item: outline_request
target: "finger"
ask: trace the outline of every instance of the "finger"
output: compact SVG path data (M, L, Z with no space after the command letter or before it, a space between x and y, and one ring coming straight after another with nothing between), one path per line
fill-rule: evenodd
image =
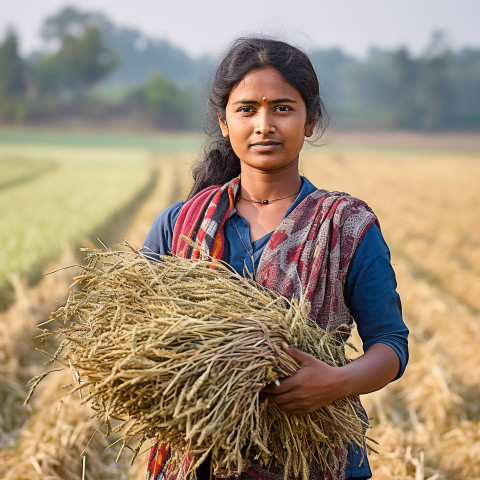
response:
M282 342L281 346L284 351L291 357L295 360L297 364L301 365L305 363L311 356L308 354L292 346L289 346L286 342Z
M266 396L266 400L267 399L272 403L280 407L288 404L289 405L295 405L299 408L299 403L298 398L294 397L296 396L290 392L285 394L276 396Z
M288 382L286 381L290 379L285 379L281 381L280 380L280 385L272 384L270 384L263 388L261 391L262 394L278 395L281 394L291 391L294 387L293 388L292 382Z
M278 393L274 393L262 392L262 396L263 395L267 398L274 398L280 400L284 399L286 398L290 400L291 399L298 398L296 394L295 390L289 390L287 391Z
M280 394L291 391L297 388L303 384L305 380L302 380L303 374L302 369L301 369L291 376L280 380L280 385L272 384L267 385L262 391L266 393L276 394Z

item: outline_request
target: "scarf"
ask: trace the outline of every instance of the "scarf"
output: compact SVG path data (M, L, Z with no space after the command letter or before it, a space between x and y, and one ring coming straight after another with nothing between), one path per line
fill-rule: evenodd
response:
M325 330L333 330L344 324L351 325L353 320L344 299L343 292L349 265L358 246L371 225L378 222L376 216L366 203L345 193L316 190L302 200L298 206L284 218L271 236L261 256L256 278L258 283L288 298L299 298L303 293L311 304L310 317ZM182 207L173 231L172 253L185 258L199 258L200 252L182 237L190 238L203 252L209 252L211 259L221 259L225 244L224 225L226 220L235 213L234 204L239 185L239 176L223 186L218 185L207 188L196 195ZM323 473L315 461L311 466L310 479L341 480L345 478L347 451L337 448L330 462L332 469ZM168 476L167 453L163 444L152 447L147 474L147 480L158 480ZM239 480L283 480L284 473L281 465L273 471L267 471L255 463L240 475Z

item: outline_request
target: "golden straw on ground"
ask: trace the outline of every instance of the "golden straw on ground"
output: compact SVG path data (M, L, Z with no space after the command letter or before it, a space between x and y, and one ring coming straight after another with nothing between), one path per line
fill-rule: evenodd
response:
M83 289L71 291L67 304L52 314L52 318L64 323L55 333L60 333L63 339L54 359L73 369L77 384L71 391L83 391L83 401L90 402L96 413L107 424L107 435L113 431L121 433L125 445L134 438L143 441L148 438L174 446L174 457L178 466L185 451L194 456L191 471L211 452L215 471L227 475L237 475L254 462L266 468L284 464L286 472L307 479L312 457L325 467L332 458L334 449L352 443L365 447L365 422L358 397L343 398L309 415L286 414L272 404L260 401L259 391L268 384L295 373L300 368L279 346L284 341L332 365L343 365L348 362L342 345L349 329L326 332L308 319L309 307L306 301L289 301L238 275L223 263L164 256L157 262L137 252L114 252L106 250L87 250L88 254L82 274L74 279ZM43 376L33 382L30 395Z

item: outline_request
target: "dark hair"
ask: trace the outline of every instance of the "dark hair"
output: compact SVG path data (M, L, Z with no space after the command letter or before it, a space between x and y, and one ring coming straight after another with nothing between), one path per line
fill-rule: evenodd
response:
M194 184L188 196L190 198L200 191L209 186L226 183L240 174L240 162L232 148L229 139L223 137L218 121L217 111L224 119L226 106L232 89L237 86L250 71L270 67L275 68L284 78L287 82L297 89L305 102L307 111L307 122L315 122L315 129L313 139L320 137L326 129L327 117L324 104L319 94L319 83L313 67L307 55L295 47L284 42L267 38L247 38L236 39L218 67L210 90L204 128L207 138L202 158L195 165L193 171Z

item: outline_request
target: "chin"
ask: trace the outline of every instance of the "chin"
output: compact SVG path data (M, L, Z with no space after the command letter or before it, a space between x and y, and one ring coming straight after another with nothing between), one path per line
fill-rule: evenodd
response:
M285 163L280 161L275 161L266 157L264 160L249 161L245 162L241 161L241 167L248 169L254 169L271 172L278 170L285 170L294 168L297 169L297 162L289 162Z

